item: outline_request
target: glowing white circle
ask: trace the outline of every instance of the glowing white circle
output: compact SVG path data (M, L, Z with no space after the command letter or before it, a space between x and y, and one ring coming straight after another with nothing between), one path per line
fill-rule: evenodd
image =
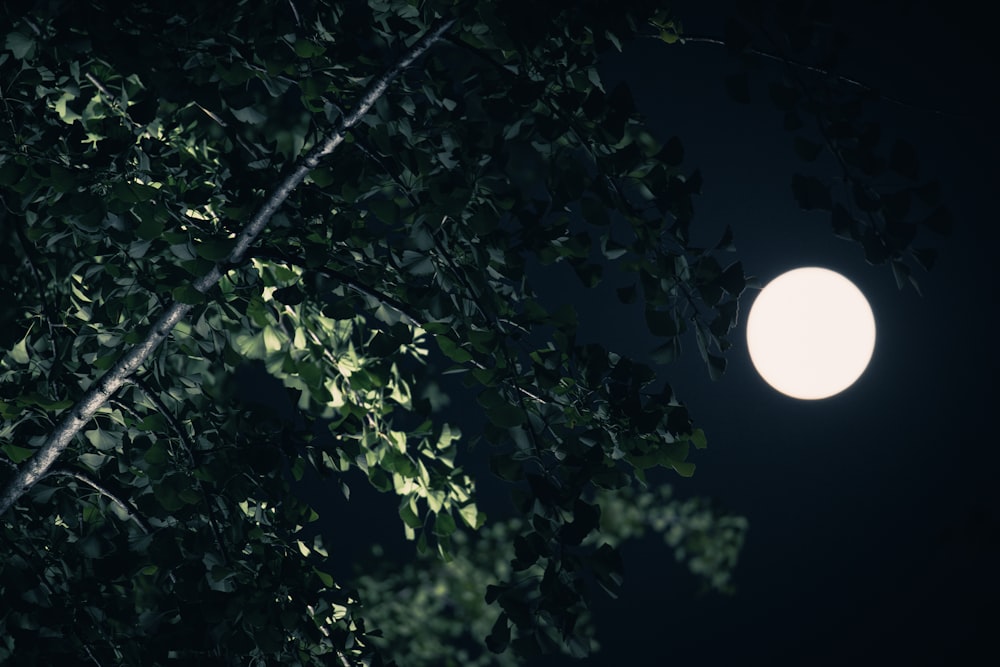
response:
M779 392L795 398L810 400L826 398L839 393L853 384L864 372L873 354L876 334L874 315L866 298L854 284L839 273L818 267L804 267L784 273L765 286L752 305L747 322L747 344L753 365L764 380Z

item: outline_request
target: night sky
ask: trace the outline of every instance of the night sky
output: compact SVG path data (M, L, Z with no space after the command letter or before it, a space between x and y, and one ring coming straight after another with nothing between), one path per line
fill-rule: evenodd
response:
M624 79L657 138L680 137L686 149L685 167L701 169L705 181L691 229L696 242L713 245L727 223L735 230L736 258L763 283L796 266L821 265L846 275L867 295L876 316L877 338L873 361L855 386L829 400L800 401L777 394L756 375L745 349L745 318L755 293L746 293L725 377L711 382L691 339L680 361L658 369L708 435L709 449L691 455L699 469L691 480L663 471L651 478L672 483L675 496L711 495L728 510L749 517L750 529L735 577L736 595L698 594L698 584L657 535L623 546L626 569L624 593L616 602L597 592L595 618L602 652L580 663L548 657L537 665L705 665L992 664L997 650L986 641L997 620L1000 497L993 479L1000 463L992 414L998 365L993 321L997 298L995 198L1000 191L994 57L996 47L973 17L936 14L919 2L904 13L899 2L836 4L837 16L852 38L838 73L863 81L899 99L948 112L941 116L885 102L873 106L887 143L897 136L915 143L923 176L940 179L957 227L950 238L923 233L916 244L938 248L938 263L930 273L918 272L923 298L910 288L898 290L889 267L866 265L861 247L833 236L826 214L799 210L789 186L796 171L827 178L836 172L832 159L806 164L797 158L779 112L769 102L764 83L779 72L779 63L762 65L760 77L751 80L751 105L730 102L722 81L740 66L722 47L702 44L668 45L653 39L627 45L623 54L609 54L604 75L607 90ZM580 315L579 342L595 341L640 361L656 343L645 328L641 304L620 306L613 290L627 282L612 275L596 290L583 290L567 266L535 270L531 282L547 303L574 302ZM330 529L344 536L363 529L363 536L335 549L344 562L364 557L366 535L404 551L394 497L369 491L357 480L348 511L338 511ZM721 3L679 2L676 7L687 33L721 37L726 10ZM482 504L493 517L509 511L506 486L481 481ZM446 415L473 437L483 419L456 397ZM464 459L468 469L485 474L485 444ZM994 658L973 659L977 649L986 649Z
M795 171L824 176L836 174L832 159L806 165L798 157L764 86L781 64L761 65L762 76L751 79L751 105L730 102L723 80L740 66L720 45L668 45L652 40L632 44L607 62L606 85L625 80L654 132L662 141L676 134L685 144L687 165L700 168L705 181L692 228L704 246L713 243L726 223L736 231L737 256L763 283L796 266L821 265L850 277L869 298L877 323L876 353L863 377L843 394L821 401L797 401L774 392L756 375L745 349L745 316L756 292L747 293L724 378L711 382L694 347L663 373L708 436L710 449L693 455L699 469L690 481L664 474L677 495L708 495L749 518L750 528L736 576L736 596L698 595L696 581L678 566L657 536L624 546L626 581L623 597L600 605L596 618L603 652L579 665L696 665L986 664L999 658L992 637L999 614L1000 494L994 477L1000 461L992 416L996 413L996 196L1000 191L994 42L986 41L972 17L936 15L919 4L907 13L889 3L835 4L851 40L838 73L867 83L898 99L949 113L944 117L884 102L874 107L886 141L897 135L916 144L923 176L940 179L957 227L950 239L924 234L917 242L939 249L938 265L918 276L924 297L909 288L898 291L889 267L866 265L860 246L833 237L826 214L801 211L789 187ZM612 281L600 294L577 294L583 332L621 352L639 357L654 346L644 329L641 309L616 305ZM725 12L718 3L677 3L686 33L722 37ZM547 292L569 294L573 282L551 274Z

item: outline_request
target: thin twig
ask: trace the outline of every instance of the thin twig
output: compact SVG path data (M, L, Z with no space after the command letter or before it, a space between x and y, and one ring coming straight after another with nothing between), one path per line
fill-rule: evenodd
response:
M603 176L609 188L634 219L642 220L647 211L637 208L629 199L621 185L609 174L603 170L593 147L585 141L576 121L572 116L564 111L555 101L542 97L538 101L548 108L553 115L567 124L578 143L589 155L599 173ZM486 54L453 36L449 36L445 39L451 44L474 55L478 58L489 64L502 76L515 83L520 82L520 77ZM682 291L689 304L694 310L698 317L703 317L702 309L697 304L688 290L682 286ZM682 250L687 250L682 246Z
M198 107L201 111L207 115L214 121L224 128L228 126L226 122L216 114L195 101L193 104Z
M818 129L828 150L833 154L839 165L846 185L863 188L876 199L880 198L878 192L873 192L871 187L855 178L836 141L830 134L818 111L813 114ZM795 72L794 67L798 64L784 57L777 58L784 63L789 75L796 81L803 91L808 91L806 84ZM868 210L865 214L873 232L880 237L878 221L872 211ZM779 49L777 42L768 31L762 29L762 32L775 48Z
M140 376L134 376L130 381L152 402L171 428L177 435L188 454L189 462L192 468L196 468L199 463L195 453L197 449L184 428L177 420L157 394ZM195 483L206 505L209 526L224 563L228 566L229 562L228 552L222 539L221 532L216 519L213 504L200 479L195 476Z
M90 658L98 667L102 667L102 665L93 654L87 644L83 644L84 649Z
M4 108L6 112L6 117L11 130L11 136L14 140L16 144L21 144L21 139L17 133L12 112L8 103L7 97L4 93L2 88L0 88L0 100L2 100ZM12 81L11 86L14 85Z
M129 501L119 496L84 473L80 471L64 467L53 467L44 474L42 478L53 476L63 476L72 478L90 487L116 504L126 513L129 518L135 522L142 532L148 534L151 530L149 525L138 509Z
M426 321L415 311L396 299L362 283L339 271L324 266L316 267L309 267L302 259L287 255L279 251L260 248L251 250L251 256L265 258L283 262L296 266L306 271L314 271L334 279L364 295L377 300L396 311L405 318L410 325L423 328ZM538 402L547 403L553 403L551 399L538 395L521 385L515 382L516 389L525 396ZM472 358L470 363L482 370L488 370L487 366ZM502 332L502 327L497 329ZM519 325L515 326L523 330Z
M126 109L122 108L118 101L99 80L94 77L91 73L87 72L85 76L109 101L110 106L119 112L121 116L131 124L135 129L142 126L133 120L129 115Z
M418 313L400 301L352 278L348 275L338 270L324 266L310 268L301 260L278 250L260 247L252 249L251 257L268 259L294 265L306 270L316 271L339 282L363 295L377 300L397 311L410 326L422 326L422 319Z
M45 285L32 257L34 248L22 227L22 222L19 218L13 225L15 233L24 251L26 261L38 290L52 346L52 376L58 375L59 355L54 326L56 319L45 293ZM3 224L8 214L5 201L0 213L0 225Z
M955 114L914 104L880 93L874 88L862 82L801 61L792 60L783 56L747 47L745 51L750 54L775 61L804 70L830 77L850 86L858 88L867 93L876 93L880 99L904 107L936 115L957 118L959 117ZM678 41L682 44L689 42L707 44L719 46L726 46L725 41L717 38L699 35L681 35ZM644 37L660 38L651 34Z
M293 0L288 0L288 3L291 9L294 16L295 23L297 26L301 25L301 22L299 14Z
M473 302L490 325L499 333L504 336L508 335L492 312L488 312L481 302L481 298L463 271L459 270L449 254L444 250L436 234L432 233L431 237L435 247L443 258L454 275L470 294ZM523 395L528 393L517 379L517 368L509 350L506 345L501 344L500 348L504 358L512 374L510 381L516 390L515 394L518 405L524 415L527 425L526 429L530 437L536 455L541 459L542 453L537 434L531 423ZM559 486L559 482L553 474L549 478Z

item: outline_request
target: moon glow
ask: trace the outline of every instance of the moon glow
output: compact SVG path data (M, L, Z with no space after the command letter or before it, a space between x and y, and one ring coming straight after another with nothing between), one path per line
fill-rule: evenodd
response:
M873 354L876 334L874 315L866 298L854 284L839 273L818 267L803 267L784 273L765 286L752 305L747 322L747 343L752 363L765 382L778 391L793 398L808 400L823 399L839 393L851 386L864 372Z

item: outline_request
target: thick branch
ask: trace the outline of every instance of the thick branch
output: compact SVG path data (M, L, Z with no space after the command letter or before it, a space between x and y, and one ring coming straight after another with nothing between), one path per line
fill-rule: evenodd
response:
M96 411L110 398L166 338L170 332L191 310L192 305L175 302L169 306L152 327L145 339L126 352L99 381L95 383L71 409L41 447L0 492L0 516L6 513L23 494L44 475ZM340 121L333 135L311 150L299 164L279 184L237 237L235 246L228 258L193 283L193 287L204 295L222 278L224 266L241 263L247 251L260 234L272 216L303 181L310 171L314 169L344 141L347 132L358 123L384 93L391 81L435 43L455 21L450 19L438 22L408 49L397 63L369 84L352 112Z

